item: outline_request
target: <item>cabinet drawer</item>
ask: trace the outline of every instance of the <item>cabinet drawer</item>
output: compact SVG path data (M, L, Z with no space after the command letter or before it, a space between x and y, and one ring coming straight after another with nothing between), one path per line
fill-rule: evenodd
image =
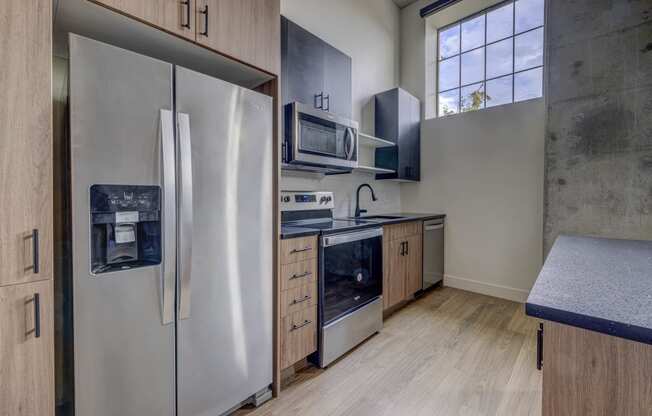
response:
M316 351L317 347L317 328L316 324L317 312L316 306L289 315L282 319L281 350L281 366L283 369L290 366Z
M281 317L285 317L301 310L314 307L317 305L317 285L313 283L313 284L301 286L283 291L281 293Z
M317 236L309 236L311 237L306 237L281 240L281 264L288 264L315 258L317 257Z
M317 275L317 259L316 258L305 261L283 265L281 267L281 277L280 290L283 291L305 285L315 284Z
M412 222L402 223L398 224L385 226L383 231L384 237L388 241L392 241L398 239L404 238L409 236L421 234L422 230L423 222L421 221L414 221Z

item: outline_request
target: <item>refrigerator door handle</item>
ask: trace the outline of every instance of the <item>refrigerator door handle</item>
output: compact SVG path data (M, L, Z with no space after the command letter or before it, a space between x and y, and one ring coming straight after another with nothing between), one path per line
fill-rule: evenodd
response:
M179 312L178 319L182 320L190 318L191 286L191 274L193 227L193 193L190 119L188 114L178 112L177 119L179 136L179 197L180 195L178 228L179 242L178 268L179 284Z
M176 250L176 231L175 227L176 207L175 197L176 193L175 154L174 123L173 113L169 110L160 109L160 131L162 160L163 216L163 250L162 285L162 324L167 325L174 322L174 316L176 272L175 266Z

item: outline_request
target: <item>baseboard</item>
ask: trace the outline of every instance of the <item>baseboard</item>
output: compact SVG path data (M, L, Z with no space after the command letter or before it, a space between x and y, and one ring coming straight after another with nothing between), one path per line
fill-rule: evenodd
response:
M496 297L505 299L521 303L525 303L528 297L529 291L473 280L449 275L445 275L443 285L445 286Z

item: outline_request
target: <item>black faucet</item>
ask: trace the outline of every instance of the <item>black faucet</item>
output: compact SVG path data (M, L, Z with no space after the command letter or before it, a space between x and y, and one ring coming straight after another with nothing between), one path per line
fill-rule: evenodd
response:
M356 195L356 202L355 217L360 217L362 213L366 213L368 211L365 209L360 209L360 190L365 187L369 188L371 192L372 201L377 201L373 188L368 184L364 183L366 184L362 184L357 188Z

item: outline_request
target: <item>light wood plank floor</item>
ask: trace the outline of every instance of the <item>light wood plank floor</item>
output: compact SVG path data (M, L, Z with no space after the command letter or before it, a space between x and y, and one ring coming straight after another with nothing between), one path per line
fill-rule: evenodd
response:
M278 398L254 410L240 411L238 415L257 416L319 415L326 416L354 415L358 416L407 415L411 416L494 415L516 416L541 415L541 374L536 369L536 322L524 316L524 305L450 288L439 288L394 314L387 320L381 333L373 337L324 371L310 368L299 373Z

